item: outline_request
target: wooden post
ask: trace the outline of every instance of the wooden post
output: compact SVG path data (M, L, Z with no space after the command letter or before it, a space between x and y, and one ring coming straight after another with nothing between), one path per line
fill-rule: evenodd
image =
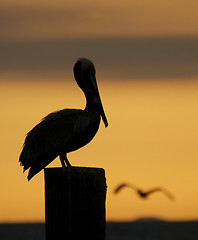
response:
M72 240L105 240L106 230L106 213L105 209L106 191L106 182L104 169L98 168L72 167L70 168L47 168L44 170L45 174L45 218L46 240L65 240L63 239Z

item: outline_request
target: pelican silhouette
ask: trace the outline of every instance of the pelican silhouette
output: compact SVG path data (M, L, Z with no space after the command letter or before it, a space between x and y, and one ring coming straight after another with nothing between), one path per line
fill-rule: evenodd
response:
M172 194L165 189L161 187L156 187L151 189L147 191L144 191L139 188L136 186L132 184L122 183L124 184L121 184L115 188L114 193L116 194L122 189L126 187L130 188L136 191L136 192L140 197L144 199L148 198L149 195L155 192L160 191L164 193L170 200L174 200L174 198Z
M20 164L24 167L23 171L29 170L28 177L28 181L57 157L59 156L62 166L63 167L72 167L67 158L67 153L74 151L82 147L91 141L97 132L99 127L101 116L106 128L109 125L103 108L96 80L94 64L89 60L85 58L80 58L75 64L73 70L75 79L78 85L84 93L86 98L86 106L84 110L78 109L65 109L51 113L42 119L40 123L35 126L27 135L24 142L22 151L19 158Z

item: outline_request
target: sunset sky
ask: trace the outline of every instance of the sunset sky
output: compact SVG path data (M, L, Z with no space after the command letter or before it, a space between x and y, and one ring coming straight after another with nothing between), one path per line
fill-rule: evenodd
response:
M0 75L1 131L0 140L1 144L0 179L0 222L21 222L44 221L44 180L42 171L29 182L19 165L18 159L26 133L50 112L64 108L83 108L85 104L84 96L73 79L72 67L78 57L88 57L95 63L99 88L109 124L107 129L102 122L99 131L93 141L84 148L69 154L70 163L77 166L101 167L105 169L108 187L107 196L107 220L127 221L141 217L157 217L169 220L181 220L198 219L198 177L197 173L198 165L198 124L198 50L198 2L191 0L183 0L101 1L44 1L2 0L0 4ZM119 195L113 195L113 189L121 182L130 182L146 190L156 186L164 186L176 197L173 203L161 193L157 193L146 200L142 200L130 189L123 190ZM49 167L61 166L57 158Z
M125 0L121 2L119 0L109 1L98 0L94 1L87 0L83 1L77 0L67 1L59 0L55 1L35 0L26 1L22 0L4 0L0 2L1 34L2 40L21 40L44 39L70 38L77 37L126 36L181 35L192 35L197 34L198 26L197 28L198 17L197 12L198 2L191 0L174 0L170 1L160 0L140 0Z

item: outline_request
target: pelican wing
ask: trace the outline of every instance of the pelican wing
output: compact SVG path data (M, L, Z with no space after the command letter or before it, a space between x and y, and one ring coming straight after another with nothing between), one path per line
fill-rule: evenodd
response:
M75 150L83 145L82 141L80 137L89 128L91 119L87 117L86 113L82 110L72 109L65 109L60 111L52 113L47 116L27 134L21 154L19 160L24 167L24 171L29 168L36 169L34 175L41 170L46 166L59 155L63 153L69 152Z

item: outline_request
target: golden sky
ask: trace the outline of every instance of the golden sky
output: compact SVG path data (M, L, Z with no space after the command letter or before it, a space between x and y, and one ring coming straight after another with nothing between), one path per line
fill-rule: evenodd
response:
M130 220L140 217L157 217L170 220L185 220L198 218L197 163L198 150L197 146L198 138L198 116L197 112L198 100L198 82L192 79L178 81L171 79L167 81L128 81L114 82L110 81L102 82L98 79L102 100L109 123L109 127L105 128L102 122L99 131L92 142L83 148L68 155L71 164L78 166L100 167L105 168L108 188L107 195L107 220ZM67 107L74 108L84 108L85 98L72 78L70 82L53 80L49 81L33 81L25 82L25 78L17 82L2 82L1 87L0 101L2 105L1 112L1 132L0 191L0 218L0 222L27 221L44 221L44 188L43 171L34 177L29 183L26 178L27 174L23 174L18 159L26 133L46 115L50 112ZM160 193L156 193L146 200L141 200L132 190L124 190L118 195L113 194L114 189L120 182L127 182L132 183L146 190L153 187L160 186L167 188L176 198L173 202ZM50 166L61 166L58 158Z
M1 137L0 186L0 222L27 221L44 221L44 185L42 172L28 183L18 163L18 159L26 133L48 113L63 108L83 108L85 101L72 76L72 65L78 57L85 56L93 59L96 66L100 92L110 127L105 129L102 123L97 135L89 145L69 155L69 159L73 165L96 167L103 167L106 171L108 189L107 198L107 220L129 220L144 216L152 216L172 220L198 219L197 168L198 116L197 112L198 100L197 63L197 38L184 39L168 38L172 36L198 36L198 2L193 0L144 0L104 1L78 0L66 1L28 0L1 0L0 5L0 66ZM157 186L162 186L168 189L175 195L176 201L172 202L160 193L155 194L145 201L140 199L130 190L124 190L117 196L113 195L113 188L122 181L130 182L140 187L147 189ZM60 166L59 160L55 160L50 166ZM161 37L159 41L147 37ZM62 68L62 75L58 72Z
M42 39L72 38L77 37L126 36L145 36L184 35L197 35L198 31L198 17L197 13L198 5L198 1L188 0L174 0L170 1L162 0L153 0L149 1L145 0L140 1L136 0L131 1L125 0L121 1L106 1L98 0L93 2L88 0L84 1L47 1L43 0L39 1L18 1L14 0L7 1L5 0L0 2L0 14L1 22L0 26L1 34L1 40L19 40Z

